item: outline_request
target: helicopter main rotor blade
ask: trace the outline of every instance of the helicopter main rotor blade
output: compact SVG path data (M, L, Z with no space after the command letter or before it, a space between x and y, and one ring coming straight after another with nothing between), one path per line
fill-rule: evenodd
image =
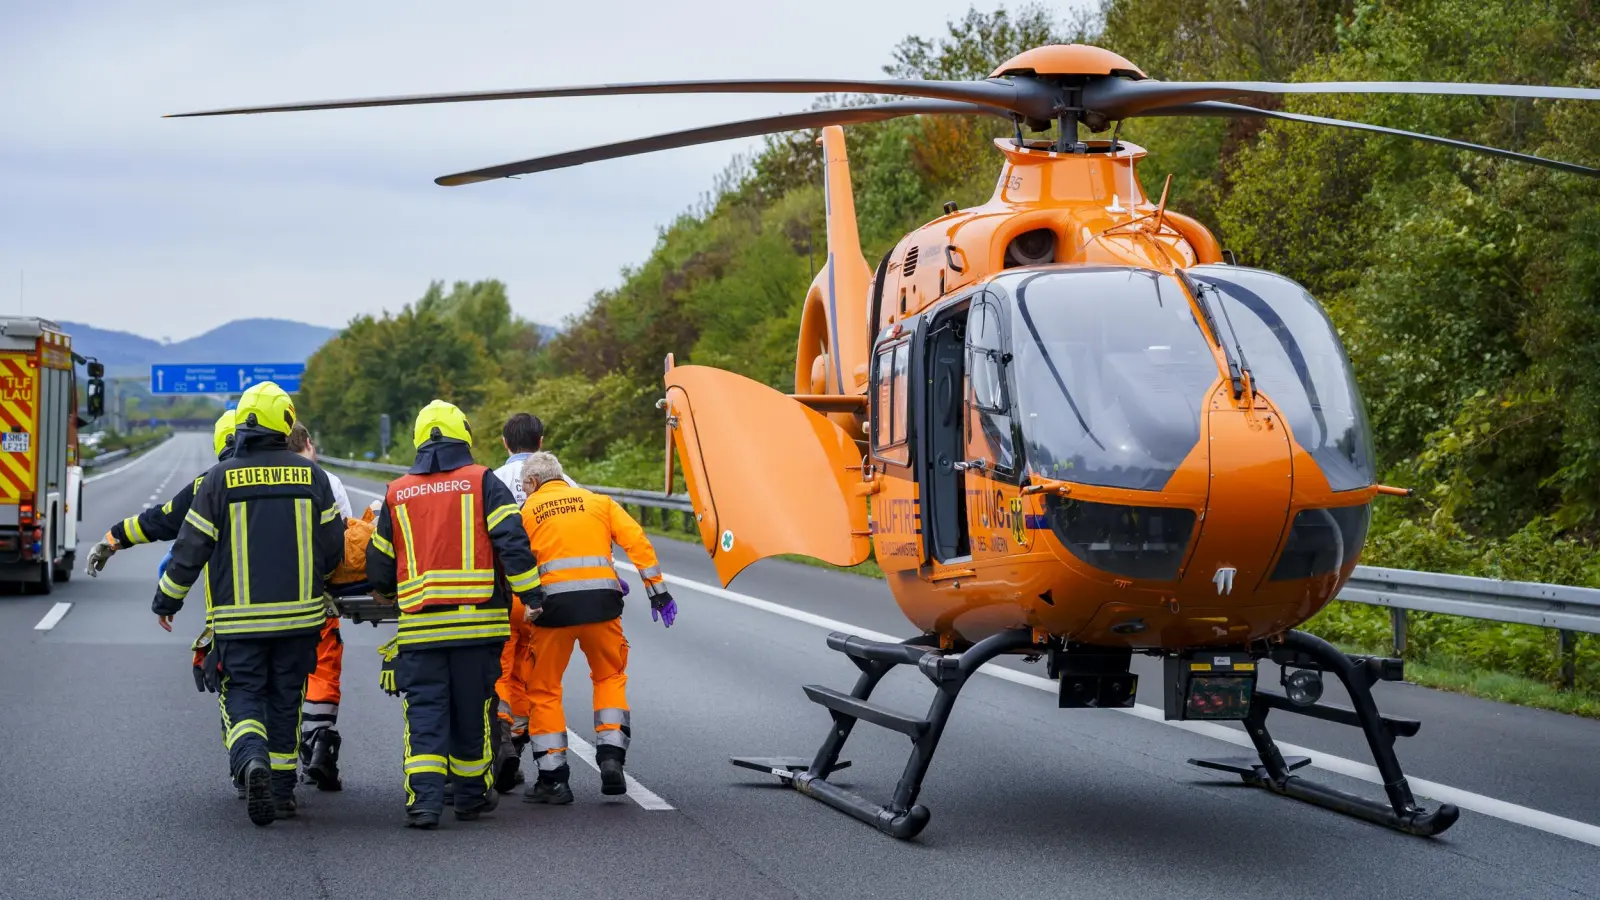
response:
M1048 89L1030 82L972 81L811 79L744 79L631 83L427 94L303 102L170 114L166 118L219 116L228 115L489 101L496 100L663 94L738 93L865 93L980 103L1020 112L1033 109L1044 102Z
M1142 117L1197 116L1233 118L1258 117L1345 128L1408 138L1587 176L1600 176L1600 169L1432 135L1358 122L1310 115L1264 110L1237 104L1209 101L1153 109L1140 113Z
M991 115L1009 119L1009 112L1000 108L975 104L936 100L916 100L788 114L686 130L513 162L439 177L435 183L446 186L456 186L580 165L592 162L733 139L834 125L858 124L916 115Z
M1286 94L1400 94L1582 100L1600 100L1600 89L1549 86L1434 82L1319 82L1297 83L1256 82L1184 82L1136 81L1120 78L1105 78L1090 82L1083 89L1084 107L1112 119L1130 118L1154 109L1205 101L1269 98Z

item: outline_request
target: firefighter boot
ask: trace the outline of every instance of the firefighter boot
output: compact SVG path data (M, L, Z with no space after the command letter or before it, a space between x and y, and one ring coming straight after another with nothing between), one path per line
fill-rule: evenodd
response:
M254 758L246 762L239 776L239 782L243 784L246 790L247 812L250 819L255 825L264 826L272 823L276 817L275 803L272 797L271 778L271 769L266 759Z
M462 821L475 821L483 814L491 812L497 807L499 796L497 791L493 788L489 788L483 799L470 806L457 805L455 809L455 819Z
M429 830L437 829L440 821L440 812L426 809L408 809L405 823L407 827Z
M521 745L511 738L498 742L494 762L494 789L503 793L511 790L517 783L517 777L520 773L520 753Z
M309 750L307 754L306 771L308 779L323 791L342 791L342 786L338 771L338 755L342 740L338 732L333 727L324 727L313 732L307 741Z
M624 771L625 749L611 746L596 747L596 761L601 777L603 795L621 795L626 793L627 787Z
M277 799L274 803L274 810L275 818L279 820L295 818L297 815L297 803L293 797Z
M570 804L575 800L568 783L570 772L569 766L564 765L554 770L540 770L535 781L524 793L523 798L525 802L558 805Z

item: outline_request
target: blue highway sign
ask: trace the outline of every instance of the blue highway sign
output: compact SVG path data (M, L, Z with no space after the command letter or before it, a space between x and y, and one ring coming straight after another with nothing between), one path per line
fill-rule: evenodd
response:
M150 391L154 394L228 394L241 393L253 384L268 381L275 382L287 392L297 393L305 367L303 363L258 364L231 363L227 364L197 364L151 365Z

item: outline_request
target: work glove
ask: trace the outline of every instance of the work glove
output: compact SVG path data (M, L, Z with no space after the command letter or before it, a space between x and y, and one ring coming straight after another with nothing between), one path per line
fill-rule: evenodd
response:
M86 573L92 577L97 577L110 557L116 552L117 548L109 532L104 539L94 545L88 553L86 567Z
M545 595L542 587L536 587L529 591L518 595L525 607L524 622L531 624L542 614Z
M629 594L630 589L627 580L619 579L620 591L622 596L625 597Z
M675 601L667 591L662 591L651 598L650 603L652 611L652 621L661 621L665 627L671 628L677 614L677 607Z
M172 550L169 548L158 565L158 570L157 575L158 579L164 575L166 570L172 559Z
M192 667L197 691L204 692L219 693L221 681L220 659L214 642L212 629L208 626L196 639L191 646L193 653Z
M397 686L395 664L398 653L398 636L378 647L378 652L382 660L379 680L381 689L386 693L392 696L399 696L400 692Z

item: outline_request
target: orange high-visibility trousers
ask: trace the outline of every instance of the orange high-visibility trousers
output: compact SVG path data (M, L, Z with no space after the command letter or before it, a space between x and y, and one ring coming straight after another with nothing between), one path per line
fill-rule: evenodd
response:
M531 629L533 657L532 676L527 690L531 701L530 733L539 771L552 771L565 766L568 742L562 703L562 681L575 643L582 649L589 666L593 687L597 758L610 753L621 757L631 738L630 715L625 695L628 647L619 618L603 622L563 627L539 627L536 620Z
M503 647L501 661L501 676L495 685L498 702L498 716L508 727L509 735L513 738L524 737L528 732L530 705L528 686L532 679L533 656L532 649L532 626L524 621L525 608L520 599L513 593L511 611L511 635Z
M339 617L331 617L326 620L321 632L317 650L317 663L315 671L308 678L301 716L301 734L307 736L319 729L336 725L341 694L341 683L343 648Z

